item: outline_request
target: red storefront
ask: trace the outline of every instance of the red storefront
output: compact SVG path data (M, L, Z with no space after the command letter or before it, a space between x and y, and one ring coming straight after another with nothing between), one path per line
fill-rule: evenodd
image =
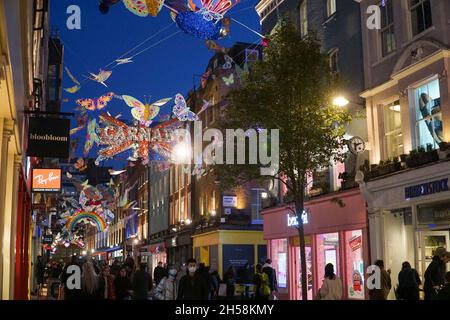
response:
M368 296L364 286L364 274L369 262L368 233L368 226L365 202L357 188L352 190L335 193L314 198L306 203L303 218L305 229L307 263L308 273L308 299L313 299L320 288L324 275L324 268L327 263L332 263L338 276L342 279L344 287L344 299L364 299ZM293 215L288 203L263 211L264 227L264 239L268 241L268 255L272 260L272 266L276 269L279 288L279 298L296 300L301 298L300 255L298 231L296 227L296 219Z

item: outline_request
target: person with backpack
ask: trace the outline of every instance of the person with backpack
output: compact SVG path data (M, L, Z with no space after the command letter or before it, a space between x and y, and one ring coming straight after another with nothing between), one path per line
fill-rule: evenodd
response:
M402 265L402 268L398 275L398 284L399 282L397 293L398 291L398 297L403 300L419 300L419 286L421 285L421 281L419 275L416 270L412 268L409 262L405 261Z
M266 262L262 268L262 271L268 275L269 281L269 286L272 294L278 291L278 287L276 273L275 269L272 267L271 263L272 263L271 259L267 259Z
M253 278L253 283L255 286L255 299L258 300L269 300L270 294L271 292L269 284L269 279L268 274L262 271L262 265L257 263L256 268L256 272Z

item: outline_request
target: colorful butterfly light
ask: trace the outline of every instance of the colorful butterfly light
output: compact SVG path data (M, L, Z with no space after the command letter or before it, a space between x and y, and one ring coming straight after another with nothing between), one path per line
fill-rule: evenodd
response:
M76 108L76 110L80 110L83 113L87 111L87 110L92 111L96 110L101 110L111 101L114 96L114 92L110 92L104 95L103 95L96 99L88 98L80 99L76 100L76 102L80 107Z
M226 85L229 86L233 84L234 84L234 74L232 73L227 77L222 77L223 80Z
M104 70L100 69L99 73L97 74L90 73L90 77L88 77L89 79L97 82L107 87L107 86L104 82L111 76L112 72L113 71Z
M173 112L176 117L181 121L196 121L200 118L193 112L189 110L191 109L188 107L184 98L181 94L177 94L175 98L175 105L173 108Z
M142 102L131 96L126 95L122 95L123 99L128 106L133 108L131 111L132 116L137 120L143 125L147 127L151 124L153 120L158 114L161 106L165 105L172 98L167 98L161 99L151 104L145 103L144 105Z

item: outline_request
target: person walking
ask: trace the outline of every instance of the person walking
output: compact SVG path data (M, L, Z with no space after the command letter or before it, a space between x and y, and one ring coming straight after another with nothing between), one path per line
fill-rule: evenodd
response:
M187 274L183 276L180 280L178 290L178 300L208 300L208 295L209 289L203 277L198 274L197 269L197 263L195 259L192 258L187 261L187 266L188 270Z
M44 283L44 274L45 268L44 264L42 260L42 256L38 254L37 259L34 268L36 280L37 282L37 294L39 297L40 290L42 287Z
M421 285L421 281L418 272L412 268L409 262L405 261L402 265L402 268L398 275L398 297L403 300L419 300L419 286Z
M263 267L262 270L264 272L268 275L269 279L269 286L271 291L271 295L274 295L275 292L278 292L278 287L276 273L275 269L272 267L271 263L272 263L271 259L267 259L266 262Z
M114 276L110 274L110 269L108 265L103 265L99 277L99 299L104 300L116 300L116 292L114 284Z
M146 263L140 263L139 268L134 274L132 282L133 292L133 300L148 300L148 296L149 292L153 287L153 283L151 275L146 271Z
M390 273L391 273L390 268L387 272L385 269L383 260L377 260L374 264L380 268L380 274L381 278L380 281L381 285L380 288L370 289L369 292L369 296L370 300L387 300L387 298L392 287Z
M110 270L111 274L115 277L117 277L121 269L120 263L118 259L119 258L115 258L111 266Z
M176 276L178 272L174 265L169 265L168 276L162 278L156 288L155 293L155 298L159 300L176 300L178 295L178 284Z
M432 261L429 265L425 272L424 277L424 284L425 300L435 300L440 289L445 283L445 277L446 265L450 260L450 252L447 252L445 248L440 247L436 249L435 254Z
M450 272L447 272L445 275L445 283L444 287L440 290L437 296L437 300L450 300Z
M126 267L121 267L117 276L114 280L115 291L116 299L119 300L125 300L130 297L131 297L130 291L132 290L132 285L130 280L127 274L127 270Z
M91 261L87 261L87 262L83 264L82 269L81 283L82 289L82 299L89 300L94 300L98 298L99 280L93 264Z
M263 272L262 269L262 265L257 263L256 268L256 272L253 278L253 283L255 287L255 299L258 300L269 300L270 294L269 278L267 274L268 273Z
M81 288L79 289L70 287L68 286L74 284L72 283L68 284L69 277L70 277L72 273L68 272L68 268L71 266L79 267L78 260L77 256L72 256L69 264L66 265L62 272L61 277L64 293L64 300L76 300L80 299L81 295Z
M333 264L329 263L325 267L325 274L323 282L318 294L320 300L341 300L343 295L343 286L342 281L335 273Z
M226 285L227 286L226 291L226 295L227 299L233 299L235 294L235 282L236 284L235 276L235 272L233 266L229 266L229 267L224 275L224 282Z
M155 283L156 287L163 278L168 276L168 274L166 268L163 267L163 263L160 261L154 270L153 276Z

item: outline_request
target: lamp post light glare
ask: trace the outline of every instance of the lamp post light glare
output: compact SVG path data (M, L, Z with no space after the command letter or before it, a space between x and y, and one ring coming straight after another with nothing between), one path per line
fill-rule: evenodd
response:
M216 216L216 210L212 210L211 214L212 216Z
M191 158L191 151L190 146L186 143L181 142L176 145L173 150L172 155L172 160L176 163L182 164L189 163Z
M133 243L136 244L140 243L138 242L140 241L136 238L137 239L134 239Z
M333 104L336 106L340 107L344 107L348 105L349 104L349 100L342 96L339 96L333 99Z
M83 249L82 254L84 257L87 253L87 251L85 250L84 251Z
M267 199L268 197L268 193L266 192L261 192L261 198L263 199Z
M94 253L95 251L95 249L91 249L91 253Z
M187 224L185 225L190 225L192 221L190 219L186 219L185 223Z

